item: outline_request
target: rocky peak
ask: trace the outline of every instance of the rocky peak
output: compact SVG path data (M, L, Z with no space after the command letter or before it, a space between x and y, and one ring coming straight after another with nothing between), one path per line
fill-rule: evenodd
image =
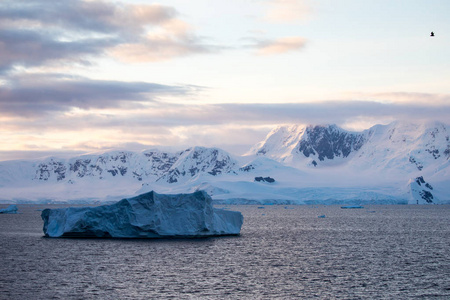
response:
M181 152L180 152L178 160L172 166L165 175L158 179L158 181L162 180L169 183L173 183L188 180L201 174L208 174L214 176L231 172L236 167L237 163L227 152L217 148L193 147Z
M361 148L365 141L365 136L360 133L355 133L346 131L334 125L323 126L317 125L319 126L308 126L305 131L303 138L299 141L297 150L305 156L308 157L311 155L316 156L321 161L328 159L333 159L336 157L348 157L353 151L357 151Z

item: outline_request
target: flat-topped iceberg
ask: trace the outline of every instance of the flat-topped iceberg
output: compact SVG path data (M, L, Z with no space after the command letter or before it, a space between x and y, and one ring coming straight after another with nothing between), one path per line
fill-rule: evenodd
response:
M242 213L213 208L211 197L206 193L201 191L190 194L182 194L172 195L158 194L152 191L135 197L121 200L114 204L95 207L74 207L55 209L43 209L41 216L44 222L43 230L46 237L101 237L124 238L154 238L177 237L198 237L228 235L239 235L243 220Z
M342 209L360 209L364 208L363 206L355 205L350 205L348 206L341 206Z
M18 210L17 206L15 205L9 205L8 207L4 209L0 209L0 214L16 214Z

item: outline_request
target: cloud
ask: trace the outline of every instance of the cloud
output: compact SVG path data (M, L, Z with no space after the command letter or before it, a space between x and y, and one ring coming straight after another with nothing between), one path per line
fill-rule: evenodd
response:
M64 42L58 41L49 36L34 31L17 29L15 30L0 30L0 73L8 70L17 65L28 66L38 66L49 62L63 60L78 63L87 63L86 59L92 55L97 55L103 52L104 49L117 43L112 39L86 39L74 41L66 41Z
M311 7L306 0L269 0L267 2L268 8L266 16L266 20L273 22L290 22L308 19L311 14Z
M189 87L175 87L144 85L137 83L114 91L106 97L99 97L98 103L90 104L88 110L66 111L73 103L57 97L49 103L67 113L41 114L41 107L30 104L32 100L21 103L18 107L31 105L35 111L30 118L19 117L20 110L15 111L15 115L0 115L0 133L6 142L0 146L0 151L13 148L19 150L32 150L69 149L79 151L88 151L115 148L123 148L129 143L183 147L198 145L207 146L219 146L229 150L236 149L242 154L252 145L258 142L270 131L271 127L281 124L335 124L351 130L362 130L376 124L386 124L395 120L414 121L440 121L447 124L450 119L450 95L437 95L427 94L427 101L417 102L387 102L348 100L301 103L243 104L224 104L192 105L156 101L137 109L130 104L147 98L146 93L159 95L159 92L188 94ZM101 91L110 87L109 82L89 82ZM106 98L114 93L122 94L109 102ZM80 85L73 85L74 90L87 84L80 79ZM434 99L439 99L440 105L429 105ZM120 109L112 110L108 108L120 106ZM133 99L128 102L121 97ZM38 93L37 89L29 92ZM2 113L5 106L0 106Z
M64 1L30 0L2 0L0 4L0 72L5 72L17 66L32 67L60 61L79 62L85 62L95 56L111 53L119 58L129 58L131 54L139 53L138 57L143 61L154 61L197 53L209 52L214 47L202 44L200 39L196 37L189 25L178 19L178 13L174 8L157 4L137 5L99 1L86 1L78 0ZM148 53L148 57L143 54Z
M138 62L153 62L171 59L175 57L179 57L197 53L211 53L213 48L202 45L195 41L196 37L191 37L187 35L174 35L160 34L158 35L149 35L137 43L127 43L118 45L110 50L111 55L122 61L135 63Z
M257 49L257 54L262 55L267 55L280 54L293 51L298 51L304 48L306 44L306 40L301 37L285 37L272 40L267 40L259 41L253 47Z
M46 115L51 112L67 112L74 108L85 110L94 109L105 109L123 107L135 107L142 103L148 103L156 101L159 97L170 96L186 96L201 88L192 86L173 86L142 82L126 82L106 80L96 80L80 77L71 77L59 74L51 74L43 75L37 74L35 75L24 75L12 77L6 84L0 85L0 110L4 115L17 116L35 116Z
M0 15L3 25L9 24L13 27L34 24L34 27L41 28L46 28L61 29L73 32L92 33L115 34L119 33L138 34L145 32L145 26L162 24L162 23L173 20L178 14L174 8L157 4L137 5L101 1L95 0L91 1L75 0L50 3L45 0L3 0L0 6Z
M420 93L413 92L388 92L384 93L360 93L359 95L364 98L368 100L377 100L388 103L409 103L425 105L429 106L448 105L450 102L450 96L447 94Z
M224 104L190 105L175 103L154 102L150 107L142 107L136 110L131 107L124 107L125 114L110 112L101 113L101 109L88 112L59 115L52 118L42 117L40 121L35 119L31 120L24 119L11 121L21 127L28 127L30 123L39 124L40 128L50 128L54 126L60 130L67 130L72 128L73 124L77 124L77 129L110 129L119 130L124 127L128 131L144 132L150 128L161 128L169 129L196 126L227 126L239 124L239 126L270 126L276 124L296 123L301 124L336 124L340 125L362 120L370 120L371 124L379 123L384 120L434 120L446 122L450 119L450 95L447 105L433 106L422 103L382 103L374 101L358 101L354 100L305 103L255 104ZM101 108L103 98L100 98L100 104L94 104L96 108ZM140 100L142 95L130 94ZM114 102L107 107L118 106Z

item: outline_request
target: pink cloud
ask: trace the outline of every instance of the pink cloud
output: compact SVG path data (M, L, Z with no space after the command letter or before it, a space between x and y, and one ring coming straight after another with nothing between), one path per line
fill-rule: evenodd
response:
M290 22L307 19L311 13L311 9L306 0L271 0L267 2L268 6L268 10L266 16L266 20L273 22Z
M301 49L305 46L306 42L305 38L299 37L285 37L269 41L260 42L257 46L258 49L257 54L262 55L266 55L279 54L288 52L293 51L297 51Z

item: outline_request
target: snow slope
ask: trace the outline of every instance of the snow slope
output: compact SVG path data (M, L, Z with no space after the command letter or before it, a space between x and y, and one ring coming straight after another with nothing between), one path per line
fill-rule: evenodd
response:
M140 152L118 151L80 156L69 159L47 158L35 161L12 161L0 162L0 201L5 203L70 201L75 202L113 201L151 191L168 194L192 192L203 190L209 193L216 202L227 203L441 203L450 203L450 126L440 123L425 123L419 124L395 122L387 125L377 125L360 132L349 132L335 125L295 125L279 126L271 131L265 140L255 145L245 156L235 157L218 148L193 147L176 153L153 150Z

